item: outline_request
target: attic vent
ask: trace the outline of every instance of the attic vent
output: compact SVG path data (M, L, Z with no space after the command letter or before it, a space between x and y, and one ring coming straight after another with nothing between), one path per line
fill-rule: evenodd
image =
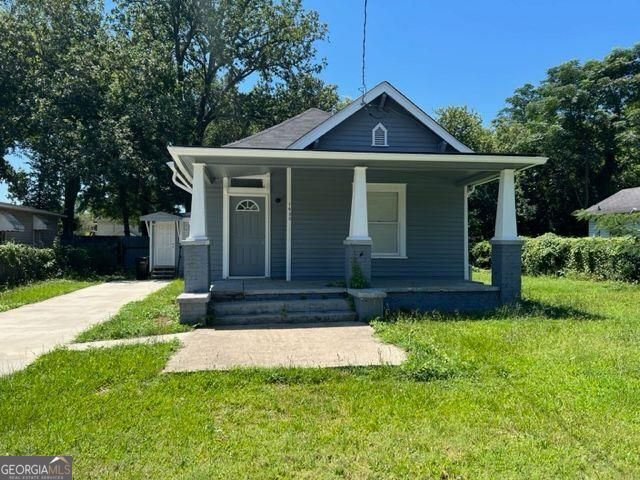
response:
M388 147L387 138L387 129L382 123L378 123L372 130L372 146L377 147Z

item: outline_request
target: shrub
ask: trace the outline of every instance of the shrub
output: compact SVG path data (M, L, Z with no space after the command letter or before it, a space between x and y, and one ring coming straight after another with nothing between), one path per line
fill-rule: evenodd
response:
M585 276L590 278L636 282L640 280L640 241L632 237L623 237L603 238L597 237L575 238L566 238L551 234L546 234L536 238L528 238L524 239L522 258L523 273L530 275L552 275L556 276L569 275ZM474 245L471 251L471 259L474 266L481 268L490 268L490 243L485 241Z
M487 269L490 268L491 258L491 246L489 242L485 240L477 243L471 248L471 261L472 265L478 268L483 268Z
M19 285L39 280L43 280L56 275L58 270L55 255L53 249L39 248L10 242L0 245L0 286L7 287Z

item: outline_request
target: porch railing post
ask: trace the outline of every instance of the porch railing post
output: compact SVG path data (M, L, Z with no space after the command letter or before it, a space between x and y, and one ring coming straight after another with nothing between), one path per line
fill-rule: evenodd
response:
M366 167L359 166L354 168L354 175L352 189L349 236L344 240L345 250L345 279L349 287L368 286L371 281L371 258L372 242L368 230L368 215L367 198Z
M521 253L523 242L518 236L517 231L515 194L515 171L511 169L505 169L500 172L500 181L496 215L495 234L491 241L492 247L492 284L500 288L501 303L509 303L519 300L521 295Z

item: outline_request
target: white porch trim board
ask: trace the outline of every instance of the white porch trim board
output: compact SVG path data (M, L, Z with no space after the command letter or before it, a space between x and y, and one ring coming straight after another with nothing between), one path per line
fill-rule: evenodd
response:
M353 241L371 241L368 231L367 187L366 178L366 171L367 167L354 167L354 178L352 188L352 196L349 235L346 240Z
M207 180L206 165L202 163L197 163L193 165L194 176L193 174L192 200L191 207L190 234L187 240L207 240L207 225L206 218L207 214L206 195L206 186Z
M468 210L468 199L470 190L468 186L464 186L463 190L464 200L464 214L464 227L463 225L464 233L464 280L470 280L469 261L469 233Z
M515 170L511 169L505 169L500 171L499 180L499 190L497 206L494 240L518 240L516 214L515 191Z

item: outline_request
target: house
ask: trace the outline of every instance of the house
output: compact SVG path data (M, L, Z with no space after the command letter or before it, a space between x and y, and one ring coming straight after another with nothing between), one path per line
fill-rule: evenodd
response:
M640 214L640 187L623 189L586 209L585 212L592 215L601 215L624 214L630 216L629 221L627 226L640 230L640 224L637 214ZM589 220L588 233L590 237L609 237L610 233L606 228L598 227L596 219L590 218ZM632 215L636 218L631 219Z
M282 123L221 148L169 147L174 184L192 194L190 234L183 242L185 293L179 297L182 321L194 322L213 309L216 320L240 323L265 320L301 319L314 320L348 318L337 303L306 305L286 301L351 295L359 319L381 314L383 306L391 308L462 310L492 307L520 298L521 244L516 227L514 175L517 171L543 164L546 157L473 152L386 81L381 83L334 115L312 108ZM471 281L468 259L468 195L476 185L495 180L500 183L492 258L492 286ZM283 315L268 309L273 305L282 306Z
M102 218L94 218L90 228L89 236L124 236L124 225L121 223L114 220ZM140 236L140 231L138 225L130 225L130 236Z
M64 216L54 212L18 205L2 202L0 202L0 243L11 242L26 244L38 247L51 247L53 244L58 232L58 222Z
M149 237L149 268L152 278L173 278L183 270L180 242L186 239L189 234L189 214L181 214L177 215L164 212L156 212L139 217L141 221L145 222Z

